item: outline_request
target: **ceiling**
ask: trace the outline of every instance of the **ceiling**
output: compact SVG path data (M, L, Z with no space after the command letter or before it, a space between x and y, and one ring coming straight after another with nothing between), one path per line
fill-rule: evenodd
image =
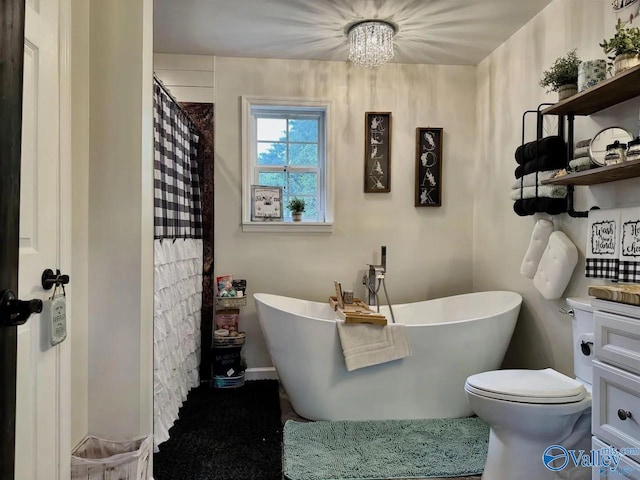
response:
M158 53L196 54L220 56L345 61L348 55L348 42L344 27L358 20L377 18L393 22L399 28L395 39L396 55L393 61L403 63L476 65L552 1L550 0L154 0L154 51Z

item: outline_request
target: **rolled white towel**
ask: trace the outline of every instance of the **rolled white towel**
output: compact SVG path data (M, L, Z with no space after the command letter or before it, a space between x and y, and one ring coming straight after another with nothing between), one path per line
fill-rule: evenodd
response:
M565 198L567 194L567 187L564 185L539 185L537 188L537 196L536 194L536 186L525 187L522 189L513 189L510 196L511 200L516 201L522 199L535 198L536 196L540 198Z
M574 151L574 158L586 156L590 155L589 154L589 147L587 146L583 147L575 148Z
M526 175L515 181L512 185L511 189L520 189L521 186L527 187L530 186L535 186L536 182L540 182L544 180L550 179L555 177L559 170L549 170L545 171L537 172L537 181L536 178L536 173L534 172Z
M571 170L576 171L582 171L590 169L592 165L591 158L589 157L578 157L580 158L575 158L569 162L569 166Z

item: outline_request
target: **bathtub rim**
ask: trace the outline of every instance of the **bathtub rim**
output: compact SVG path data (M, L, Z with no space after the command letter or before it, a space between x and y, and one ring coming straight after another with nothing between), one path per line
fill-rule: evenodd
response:
M420 301L391 305L394 307L401 307L407 305L412 305L434 301L443 300L457 297L474 296L491 293L504 293L509 294L513 297L509 302L505 302L506 306L499 311L493 312L489 315L479 316L457 320L433 323L405 324L407 328L416 327L432 327L444 325L462 324L475 321L496 317L507 313L516 308L521 308L523 300L522 295L517 292L506 290L490 290L486 291L457 294ZM328 302L320 302L281 295L262 292L258 292L253 294L254 301L258 301L266 305L279 311L303 318L330 323L335 323L340 320L339 318L329 319L315 317L299 313L288 311L262 300L265 297L274 297L329 306ZM381 306L386 308L386 305Z

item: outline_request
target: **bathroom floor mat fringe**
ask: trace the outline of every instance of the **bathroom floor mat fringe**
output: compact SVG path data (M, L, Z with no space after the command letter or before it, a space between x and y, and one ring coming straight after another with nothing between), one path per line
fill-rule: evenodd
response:
M356 480L458 477L480 474L484 468L488 451L489 427L485 422L476 417L452 419L361 421L322 421L305 423L288 420L284 427L284 443L283 466L285 477L289 480Z

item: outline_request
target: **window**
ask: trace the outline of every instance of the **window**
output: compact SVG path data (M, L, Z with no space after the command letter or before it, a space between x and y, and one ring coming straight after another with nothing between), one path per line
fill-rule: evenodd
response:
M332 223L331 172L328 150L328 124L330 102L314 100L247 98L243 96L243 230L288 231L292 229L310 231L329 231ZM278 186L283 188L283 222L251 222L251 185ZM295 197L304 199L306 205L301 224L292 222L291 213L286 207L288 201Z

